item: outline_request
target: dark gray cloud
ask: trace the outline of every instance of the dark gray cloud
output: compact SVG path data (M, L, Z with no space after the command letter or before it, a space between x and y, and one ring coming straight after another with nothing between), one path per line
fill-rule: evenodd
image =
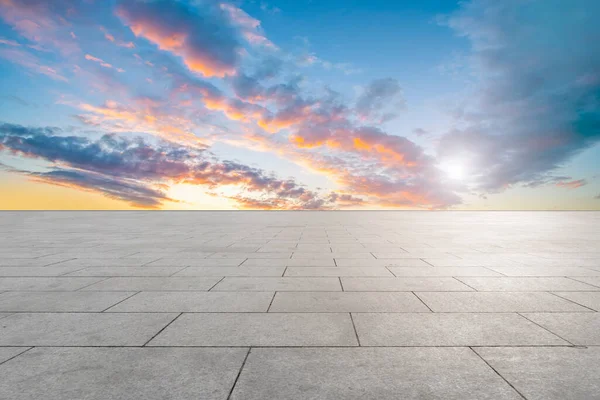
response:
M453 111L458 125L439 140L439 160L458 160L466 166L477 189L493 192L502 190L515 184L530 184L544 179L549 172L560 167L577 154L600 141L600 53L598 46L600 38L600 27L595 16L600 14L600 2L593 0L545 0L519 1L475 0L463 3L459 11L445 19L446 24L470 41L473 49L471 66L479 88L466 105Z

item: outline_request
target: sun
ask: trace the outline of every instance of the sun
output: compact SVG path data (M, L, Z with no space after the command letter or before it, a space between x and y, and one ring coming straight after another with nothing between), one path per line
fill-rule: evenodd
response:
M451 180L461 181L465 179L466 173L464 165L454 162L453 163L449 163L442 166L442 170L444 171L448 178L453 179Z

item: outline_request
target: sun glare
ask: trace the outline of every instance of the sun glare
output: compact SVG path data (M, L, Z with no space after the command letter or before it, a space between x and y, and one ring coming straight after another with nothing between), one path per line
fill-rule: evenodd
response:
M443 166L442 169L450 179L460 181L464 180L466 175L464 166L462 164L458 163L451 163Z

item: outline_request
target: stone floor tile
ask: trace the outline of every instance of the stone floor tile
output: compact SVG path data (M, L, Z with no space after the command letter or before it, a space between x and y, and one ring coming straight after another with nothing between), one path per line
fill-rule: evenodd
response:
M292 256L292 259L319 259L340 258L342 257L350 259L358 259L371 260L375 257L369 252L356 252L358 253L340 252L336 253L330 252L311 252L307 251L305 252L295 251Z
M206 259L200 258L196 259L168 258L164 257L154 262L144 265L147 266L172 266L195 267L236 267L243 263L247 258L239 258L217 259L212 258L210 259Z
M109 312L266 312L274 294L270 292L251 293L249 292L243 293L217 292L142 292L119 304L106 311Z
M332 267L337 266L332 258L330 259L248 259L241 265L244 267Z
M600 287L600 276L579 276L575 277L570 277L573 279L577 281L581 282L598 287Z
M121 258L113 259L109 258L105 259L85 258L79 258L66 261L53 265L56 266L72 266L81 268L94 267L139 267L152 262L158 259L158 257L149 257L144 259L140 258L126 258L128 259Z
M415 294L435 312L566 312L579 311L584 312L589 310L574 303L549 293L539 292L450 292L444 293L440 292L420 292Z
M206 291L213 287L221 279L218 277L113 277L101 281L95 284L86 287L82 290L89 291Z
M120 314L114 313L18 313L4 319L0 323L2 330L0 337L0 346L142 346L175 318L179 314L151 313Z
M58 266L34 267L0 267L0 277L53 277L60 276L82 269L81 267L69 266Z
M85 292L79 291L77 292L7 292L0 294L0 311L25 312L100 312L135 294L135 292Z
M478 291L511 291L515 292L520 291L532 292L537 291L592 291L596 290L600 291L600 289L593 286L563 277L460 277L459 280Z
M284 276L288 276L292 277L296 276L319 277L337 277L350 276L348 277L357 276L382 276L393 277L392 273L384 267L288 267Z
M277 313L213 313L201 314L184 314L152 340L148 345L165 346L358 346L356 335L349 314L320 314L298 313L293 314Z
M34 258L10 258L0 254L0 267L42 267L47 266L51 264L56 264L60 261L64 261L68 258L62 257L58 260L53 260ZM24 252L19 252L20 256L22 257L24 256Z
M598 377L600 369L600 347L579 348L561 347L497 348L483 347L474 349L479 354L504 378L529 400L583 400L600 398L600 381Z
M428 308L412 293L406 292L277 292L269 310L271 312L384 312L396 312L400 313L413 312L429 312Z
M588 268L574 267L565 267L561 266L551 267L520 266L518 267L489 267L489 268L506 276L539 277L544 277L561 276L559 277L571 276L575 277L582 276L600 276L600 271L596 271Z
M600 346L600 313L523 313L525 317L549 330L550 331L576 345Z
M179 277L210 276L224 277L228 276L237 277L266 276L277 277L281 277L285 271L285 267L188 267L179 272L174 275Z
M0 364L5 362L10 359L17 356L30 348L28 347L0 347Z
M338 278L330 277L319 277L321 278L307 277L226 277L211 290L216 291L235 291L239 292L250 291L261 291L265 292L284 291L342 291Z
M556 295L594 310L596 311L600 311L600 292L554 292Z
M526 345L566 345L570 344L517 314L489 313L480 314L474 313L412 313L408 314L386 313L353 313L353 317L359 339L362 346L503 346Z
M180 400L197 399L226 400L247 353L246 349L223 348L217 349L144 348L35 348L0 366L0 398L26 400L53 399L69 399L104 400L109 399Z
M351 348L329 349L325 348L279 349L260 348L252 349L232 394L232 399L243 400L283 399L291 400L318 399L322 400L353 399L369 400L394 399L478 399L521 399L521 397L473 352L467 348Z
M396 277L416 277L420 276L425 277L452 277L475 276L502 276L501 274L484 267L426 267L422 268L408 267L389 267L389 269Z
M101 280L102 278L68 277L4 277L0 279L0 291L74 291L85 287Z
M468 286L451 277L406 277L392 278L378 277L374 278L362 277L343 277L341 280L344 291L473 291Z
M158 267L144 266L142 267L91 267L82 269L68 274L68 276L81 276L104 277L168 277L182 270L184 267Z
M363 259L336 258L335 261L337 266L344 267L367 267L371 266L376 267L422 267L431 268L431 265L418 258L395 259L371 259L373 260Z

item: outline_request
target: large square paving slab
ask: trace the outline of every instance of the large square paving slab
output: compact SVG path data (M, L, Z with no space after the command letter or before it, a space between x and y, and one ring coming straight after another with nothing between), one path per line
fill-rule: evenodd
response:
M271 312L429 312L428 308L412 293L407 292L277 292L269 310Z
M541 292L419 292L417 294L425 304L435 312L549 312L586 311L592 311L577 304L549 293Z
M600 382L598 378L600 370L600 347L579 348L557 347L555 348L476 348L475 351L524 396L527 400L584 400L600 398Z
M232 395L232 399L245 400L284 399L292 400L317 399L429 399L522 399L513 389L469 348L364 348L320 349L314 348L292 349L252 349Z
M220 281L220 277L112 277L90 285L85 287L83 290L88 291L207 291Z
M600 313L527 313L522 314L527 318L575 345L581 345L600 346Z
M105 313L18 313L5 318L0 321L0 346L142 346L175 318L179 314L151 313L123 314Z
M7 292L0 294L0 311L29 312L100 312L122 301L135 294L135 292L80 292Z
M355 313L353 317L359 339L362 346L475 346L486 345L493 346L530 345L567 345L570 344L535 324L516 314L486 313L482 314L470 313L465 314L423 313L398 314L382 313Z
M77 400L135 399L154 400L226 399L247 353L247 349L232 349L128 348L35 348L0 365L0 398L7 399L32 400L46 399Z
M142 292L130 298L107 310L109 312L266 312L274 294L275 293L269 292L251 293L253 292L240 293L220 292Z
M352 323L349 314L316 314L298 313L294 314L276 313L244 313L240 314L232 313L214 313L204 314L185 314L180 317L151 341L148 345L165 346L354 346L358 345Z

